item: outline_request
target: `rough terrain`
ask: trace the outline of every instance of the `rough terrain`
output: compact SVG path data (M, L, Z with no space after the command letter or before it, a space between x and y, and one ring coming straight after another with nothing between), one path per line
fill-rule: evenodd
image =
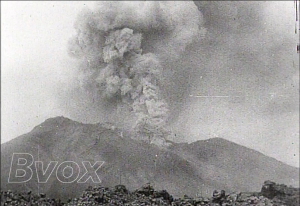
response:
M282 184L280 185L270 181L265 181L260 192L243 192L226 194L224 190L219 191L215 190L210 198L198 197L193 198L185 195L181 198L174 198L165 190L156 191L149 183L134 191L128 191L124 185L118 185L113 188L109 188L101 186L94 187L90 187L83 192L79 197L69 199L68 201L64 203L58 199L47 198L45 194L34 195L30 192L26 193L15 193L11 191L1 191L1 206L8 205L16 206L21 205L42 206L46 205L61 206L90 206L94 205L117 206L138 206L142 205L146 206L201 206L199 205L208 206L244 206L248 205L269 206L294 206L299 205L299 188L288 187Z

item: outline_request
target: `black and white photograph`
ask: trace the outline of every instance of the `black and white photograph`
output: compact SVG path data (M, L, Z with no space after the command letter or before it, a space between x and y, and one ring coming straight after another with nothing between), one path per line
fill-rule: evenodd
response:
M215 206L300 206L299 160L299 56L300 52L299 35L299 0L283 1L1 1L1 206Z

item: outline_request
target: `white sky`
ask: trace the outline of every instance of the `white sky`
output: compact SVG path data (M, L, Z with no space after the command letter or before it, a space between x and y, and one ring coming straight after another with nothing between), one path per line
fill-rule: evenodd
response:
M88 2L67 2L63 1L57 2L42 1L30 2L6 1L1 3L1 75L2 100L1 104L2 118L1 143L5 142L15 137L31 130L35 125L39 124L49 117L57 115L61 115L60 109L55 107L54 89L56 82L61 80L68 58L66 46L67 41L74 31L73 26L74 21L77 14Z

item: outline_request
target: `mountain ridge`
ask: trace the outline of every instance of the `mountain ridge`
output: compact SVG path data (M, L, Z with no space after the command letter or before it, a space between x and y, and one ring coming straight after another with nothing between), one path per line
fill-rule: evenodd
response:
M25 190L35 190L37 186L36 178L25 185L21 184L12 185L7 182L12 152L24 152L31 153L36 160L37 155L46 164L51 161L64 161L68 160L77 162L102 160L106 163L99 170L99 175L104 185L110 186L122 183L132 189L151 181L159 189L166 189L176 196L188 195L194 195L199 192L205 195L209 196L214 189L224 189L228 191L257 191L265 180L270 179L280 183L291 184L299 184L299 173L298 168L292 167L259 152L221 138L216 138L188 143L173 143L167 148L163 148L132 139L129 132L123 131L109 123L87 124L77 122L61 116L48 119L35 127L29 132L1 145L2 152L1 159L1 174L1 187L10 189ZM51 176L48 183L43 185L38 184L40 190L54 197L63 198L67 196L77 195L91 183L79 185L75 184L67 185L59 184L54 176ZM73 193L74 188L77 192Z

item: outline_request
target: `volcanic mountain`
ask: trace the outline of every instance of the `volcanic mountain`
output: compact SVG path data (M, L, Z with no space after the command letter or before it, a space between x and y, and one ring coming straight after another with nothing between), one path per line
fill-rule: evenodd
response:
M12 157L13 153L28 153L32 155L35 161L43 161L45 169L51 160L60 163L64 161L73 161L79 164L83 161L95 162L100 160L105 162L97 172L104 186L113 186L121 183L131 190L136 189L142 185L149 182L157 189L165 189L175 196L181 196L185 194L192 196L211 196L213 189L223 189L227 191L260 191L262 183L266 180L270 180L288 185L299 186L299 169L285 164L273 158L264 155L256 151L220 138L216 138L189 143L171 143L167 148L132 139L129 132L125 132L109 124L84 124L62 117L57 117L49 119L37 126L30 132L1 145L1 188L5 190L9 189L22 192L30 190L34 192L46 193L50 197L60 198L64 199L80 195L85 188L96 184L89 181L80 184L76 182L68 184L59 182L54 171L46 183L37 183L37 175L33 164L33 175L31 180L25 183L8 183ZM82 170L80 174L86 172Z

